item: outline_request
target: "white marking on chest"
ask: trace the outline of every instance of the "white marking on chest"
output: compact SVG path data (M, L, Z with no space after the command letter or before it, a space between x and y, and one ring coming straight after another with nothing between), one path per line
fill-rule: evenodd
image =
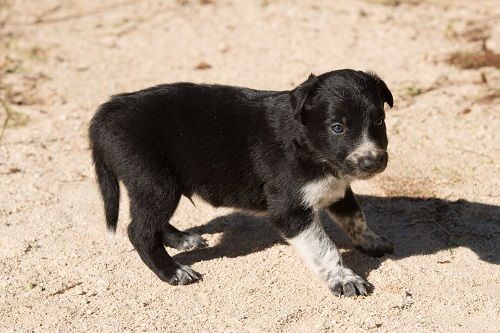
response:
M329 175L324 178L309 182L301 188L302 196L303 194L302 203L307 207L312 207L318 209L326 207L344 197L346 189L349 184L349 180L334 177L334 176Z

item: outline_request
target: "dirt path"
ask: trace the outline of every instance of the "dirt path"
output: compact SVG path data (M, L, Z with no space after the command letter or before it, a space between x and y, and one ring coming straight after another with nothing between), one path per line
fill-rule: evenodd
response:
M0 1L0 124L10 115L0 146L0 331L70 332L151 331L192 332L222 331L233 332L497 332L500 325L500 176L500 90L500 8L497 1L400 0L344 1L129 1L5 1ZM95 108L111 94L135 90L159 83L179 81L213 82L267 89L288 89L305 79L307 75L345 67L376 70L387 82L395 95L395 108L387 114L391 159L387 171L376 179L355 184L373 228L395 241L396 253L376 260L357 251L325 216L325 227L344 253L345 262L377 287L371 296L351 299L333 297L321 282L313 276L265 220L246 217L225 209L215 210L201 202L182 201L172 223L180 229L195 229L207 238L210 248L175 255L177 259L205 275L203 281L192 286L172 287L159 281L141 262L125 235L129 219L127 200L123 197L117 237L107 235L89 156L86 130Z

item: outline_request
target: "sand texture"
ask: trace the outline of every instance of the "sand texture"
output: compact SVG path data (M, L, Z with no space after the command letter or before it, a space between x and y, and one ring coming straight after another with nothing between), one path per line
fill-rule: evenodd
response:
M297 1L196 1L84 0L21 1L0 0L0 126L8 120L0 144L0 332L486 332L500 332L500 92L500 7L498 1L445 0ZM184 197L171 223L178 228L200 233L207 239L209 247L184 253L171 252L176 259L203 274L203 280L193 285L174 287L160 281L142 262L125 235L129 221L127 193L122 196L117 235L108 235L89 155L87 128L96 107L113 94L141 89L155 84L180 81L229 84L262 89L284 90L294 87L310 74L343 68L374 70L382 76L393 92L396 106L387 113L390 163L386 171L376 178L354 184L371 227L394 242L395 253L376 259L355 250L345 235L324 215L324 227L341 250L346 265L376 286L371 296L354 298L335 298L264 219L246 216L229 209L215 209L195 198L195 206Z

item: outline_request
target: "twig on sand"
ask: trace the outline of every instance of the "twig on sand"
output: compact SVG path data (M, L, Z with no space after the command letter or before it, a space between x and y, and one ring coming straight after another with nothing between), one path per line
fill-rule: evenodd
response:
M463 148L460 148L454 147L454 149L463 152L471 153L485 158L486 158L492 162L495 162L495 160L491 157L487 155L486 154L471 150Z
M90 10L86 12L70 14L65 15L57 17L45 17L57 11L61 8L57 6L46 11L36 17L35 20L28 22L9 22L10 25L32 25L54 23L76 19L100 14L115 10L117 7L121 7L138 3L145 0L127 0L115 3L106 5Z
M50 296L53 296L65 293L65 292L78 286L82 284L81 280L80 282L75 283L67 286L55 292L50 294Z

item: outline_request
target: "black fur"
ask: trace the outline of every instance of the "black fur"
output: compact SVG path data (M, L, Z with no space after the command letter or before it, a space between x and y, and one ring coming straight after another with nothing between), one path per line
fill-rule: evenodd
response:
M344 198L341 199L331 205L329 209L333 210L335 214L344 217L353 215L354 212L362 212L351 188L347 188Z
M185 83L165 84L132 93L116 95L100 106L91 123L89 133L93 159L105 209L107 225L110 230L116 230L119 199L118 178L129 192L132 223L128 226L129 238L144 262L163 280L173 284L193 282L198 278L191 273L181 276L175 272L182 267L169 256L163 245L180 244L183 233L169 225L169 220L176 210L181 194L189 198L196 194L214 206L234 207L246 210L267 211L273 224L288 238L295 236L312 222L313 210L303 206L300 190L305 183L329 174L358 176L357 166L345 160L356 145L361 131L384 114L383 102L393 105L392 95L383 81L374 74L351 70L339 70L311 77L292 91L262 91L238 87ZM370 128L370 136L385 148L388 144L384 128ZM329 127L336 121L345 122L348 130L343 136L334 135Z

